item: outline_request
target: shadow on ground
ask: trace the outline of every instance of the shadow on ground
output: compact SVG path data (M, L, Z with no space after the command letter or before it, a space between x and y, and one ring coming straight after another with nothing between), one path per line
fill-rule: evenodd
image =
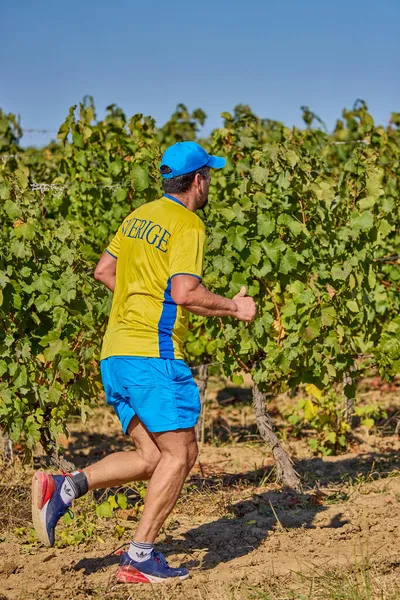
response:
M227 515L214 521L189 530L175 539L170 535L157 547L167 555L172 554L185 554L189 557L201 551L203 555L201 561L195 558L190 558L182 564L188 568L200 566L204 569L214 568L219 562L226 562L247 554L257 548L260 544L276 526L287 529L292 528L314 528L312 523L316 513L326 510L324 506L310 505L305 499L302 507L296 493L286 490L255 494L252 498L232 504L227 509ZM81 560L74 566L75 570L83 569L86 575L119 562L116 554L102 558L86 558ZM330 527L341 527L346 521L341 521L341 513L337 514Z
M347 496L319 494L314 492L299 494L287 489L254 493L251 498L228 504L225 508L226 514L221 518L194 528L175 536L169 534L164 542L158 548L166 554L185 554L189 557L184 564L189 568L201 565L202 569L211 569L221 562L228 562L240 556L246 555L258 547L274 529L315 529L313 522L316 515L326 510L328 505L345 500ZM314 458L298 461L295 466L304 479L308 479L310 484L324 486L341 483L348 485L392 475L394 471L400 469L400 456L396 453L383 454L370 452L357 457L329 462ZM259 481L267 469L259 469L235 475L221 473L205 477L194 476L188 481L189 485L209 489L234 488L245 483L254 486L254 482ZM74 566L75 571L82 569L88 574L118 562L118 556L112 555L102 558L87 558L80 561ZM325 528L340 528L348 522L338 506L338 510ZM200 551L202 555L200 560L195 557Z

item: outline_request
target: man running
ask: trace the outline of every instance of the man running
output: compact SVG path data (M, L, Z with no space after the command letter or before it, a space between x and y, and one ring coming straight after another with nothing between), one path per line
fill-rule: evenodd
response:
M32 511L33 523L39 538L47 546L53 546L56 525L75 499L91 490L122 485L134 481L149 480L143 512L129 549L121 555L117 581L129 583L167 581L173 578L186 579L189 575L187 568L170 568L162 554L154 549L154 542L163 524L175 505L187 476L196 461L198 451L194 429L200 413L199 392L190 370L183 359L183 342L188 324L188 311L201 316L230 316L249 323L256 315L255 301L246 295L245 287L232 299L213 294L201 284L205 233L204 224L195 212L207 205L211 169L224 168L225 158L210 155L195 142L181 142L167 148L160 165L164 194L163 198L143 205L126 218L97 265L94 276L114 293L111 314L103 343L100 366L107 404L113 406L125 433L129 435L135 447L135 451L114 453L85 469L65 475L53 475L43 472L34 473L32 487Z

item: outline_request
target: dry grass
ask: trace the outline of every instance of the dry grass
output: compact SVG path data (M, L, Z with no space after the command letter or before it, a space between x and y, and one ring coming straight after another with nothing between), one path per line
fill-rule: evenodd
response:
M31 517L31 492L29 475L26 470L16 463L11 467L6 468L0 460L0 532L6 532L18 527L24 526Z
M355 561L355 564L347 569L330 568L323 571L310 569L310 573L300 573L296 574L302 593L296 597L307 600L398 600L400 596L399 558L375 562L373 557L365 558L360 562ZM284 596L271 596L271 600L284 600ZM297 596L286 596L290 598Z
M264 579L253 583L251 570L246 578L231 584L223 581L201 582L195 585L189 582L179 582L158 586L139 585L134 587L111 584L108 589L87 589L86 593L95 600L216 600L400 600L400 577L398 569L399 561L395 559L377 564L370 559L348 569L332 569L293 573L279 577L267 574Z
M291 506L291 496L283 497L275 481L271 462L261 446L240 434L241 443L205 444L201 456L201 461L188 482L175 510L162 533L160 543L179 551L180 557L189 548L188 557L201 566L189 565L193 577L185 582L170 583L163 586L124 586L115 584L116 563L102 563L91 571L70 567L64 572L64 564L94 561L120 544L113 534L116 522L128 526L123 539L128 539L135 522L121 515L100 521L92 510L89 521L99 526L105 542L93 551L93 544L47 551L27 543L30 520L30 482L33 470L22 466L17 456L14 466L6 469L0 462L0 542L7 538L0 561L0 600L60 600L146 600L400 600L400 553L396 546L396 532L386 528L385 519L394 519L400 498L399 486L391 478L399 474L398 443L394 436L367 438L368 445L353 449L353 455L320 461L311 457L304 441L296 441L296 457L305 463L304 470L311 469L310 486L321 485L323 510L307 501ZM113 416L103 406L93 412L89 427L75 424L70 441L69 453L81 457L81 462L98 460L97 449L123 450L125 441ZM352 555L353 544L367 543L361 532L348 531L339 547L339 527L336 531L330 524L337 511L346 511L344 518L357 525L360 520L353 510L358 497L366 521L377 518L367 508L366 494L380 508L380 529L370 534L375 541L373 548L377 548L376 536L383 531L389 533L383 542L383 551L362 559ZM235 402L232 407L224 406L221 418L221 406L210 407L208 417L214 424L210 431L218 432L217 417L226 428L228 438L235 437L240 428L244 431L252 422L246 411L252 408ZM246 516L250 509L258 513L256 526L267 529L265 546L260 545L244 559L236 560L235 550L254 518ZM229 556L214 567L206 566L208 552L225 552L220 520L230 533L234 548ZM8 589L6 576L1 574L1 565L14 551L19 570L11 576L16 581ZM45 560L46 575L54 577L55 585L44 590L35 579ZM320 537L316 528L301 530L303 519L310 517L307 511L322 515L315 524L324 532ZM346 562L336 560L335 547L347 549ZM200 535L198 546L183 537L186 531L194 531L196 544ZM257 503L260 495L266 498L261 507L271 512L266 516ZM71 530L78 530L79 506ZM14 533L18 528L26 528L25 538ZM275 553L279 556L281 569L274 567ZM345 473L337 467L343 461L347 465ZM386 499L391 496L391 508L385 509ZM307 552L311 545L319 549L314 553ZM369 461L369 454L375 454L374 462ZM298 523L294 516L297 510Z

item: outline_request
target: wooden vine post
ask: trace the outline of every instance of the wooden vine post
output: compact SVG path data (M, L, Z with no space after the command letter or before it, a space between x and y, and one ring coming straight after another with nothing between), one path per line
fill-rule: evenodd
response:
M205 424L206 406L206 402L208 379L208 365L204 364L201 364L198 369L198 384L200 395L201 411L199 420L196 426L196 437L198 442L204 443L205 439Z
M66 472L73 472L76 468L75 464L69 461L62 456L59 451L60 450L56 442L51 437L47 435L47 432L43 431L41 438L41 444L47 456L49 461L49 465Z
M7 433L0 433L0 454L2 454L4 465L8 466L13 464L14 460L13 445Z
M254 382L253 387L253 404L257 426L260 434L262 438L270 448L276 461L277 471L277 480L287 486L297 491L301 491L301 483L300 478L294 469L293 462L286 451L285 451L273 430L273 426L272 419L268 412L265 394L259 390L258 386ZM251 374L251 370L237 354L229 342L226 339L227 346L238 363L246 372ZM222 319L219 319L221 331L225 332Z
M286 451L285 451L273 430L272 418L268 412L267 407L265 394L259 390L258 386L254 383L253 388L253 403L257 426L262 439L267 443L271 450L276 461L277 475L277 480L287 486L297 491L301 491L301 480L294 468L293 462Z
M350 372L348 372L343 375L343 390L344 410L343 408L345 422L352 427L355 411L355 382Z

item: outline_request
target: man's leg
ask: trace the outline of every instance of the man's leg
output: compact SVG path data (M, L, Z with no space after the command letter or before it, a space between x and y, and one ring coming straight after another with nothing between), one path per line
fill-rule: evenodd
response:
M32 484L32 516L34 527L40 540L47 546L52 546L54 542L54 531L57 523L61 517L69 508L74 499L85 494L89 490L121 485L130 481L149 479L154 471L160 458L161 454L152 436L136 416L131 419L127 432L136 446L136 451L114 453L82 471L67 475L52 475L39 471L34 476Z
M133 481L141 481L150 479L161 457L160 451L153 436L140 421L136 415L131 421L129 426L127 432L135 446L136 450L125 452L119 452L113 453L96 463L84 469L83 472L87 477L89 490L106 488L124 484Z
M158 446L161 456L148 485L145 501L145 507L134 537L134 541L149 543L153 543L165 520L174 507L182 489L185 479L195 463L198 452L194 428L153 434Z
M145 501L144 510L128 552L122 554L116 580L125 583L159 583L173 578L186 579L190 575L186 568L171 568L161 553L155 551L153 543L165 520L175 505L183 486L184 481L194 464L197 457L197 443L194 428L189 428L153 434L162 455L148 485Z

